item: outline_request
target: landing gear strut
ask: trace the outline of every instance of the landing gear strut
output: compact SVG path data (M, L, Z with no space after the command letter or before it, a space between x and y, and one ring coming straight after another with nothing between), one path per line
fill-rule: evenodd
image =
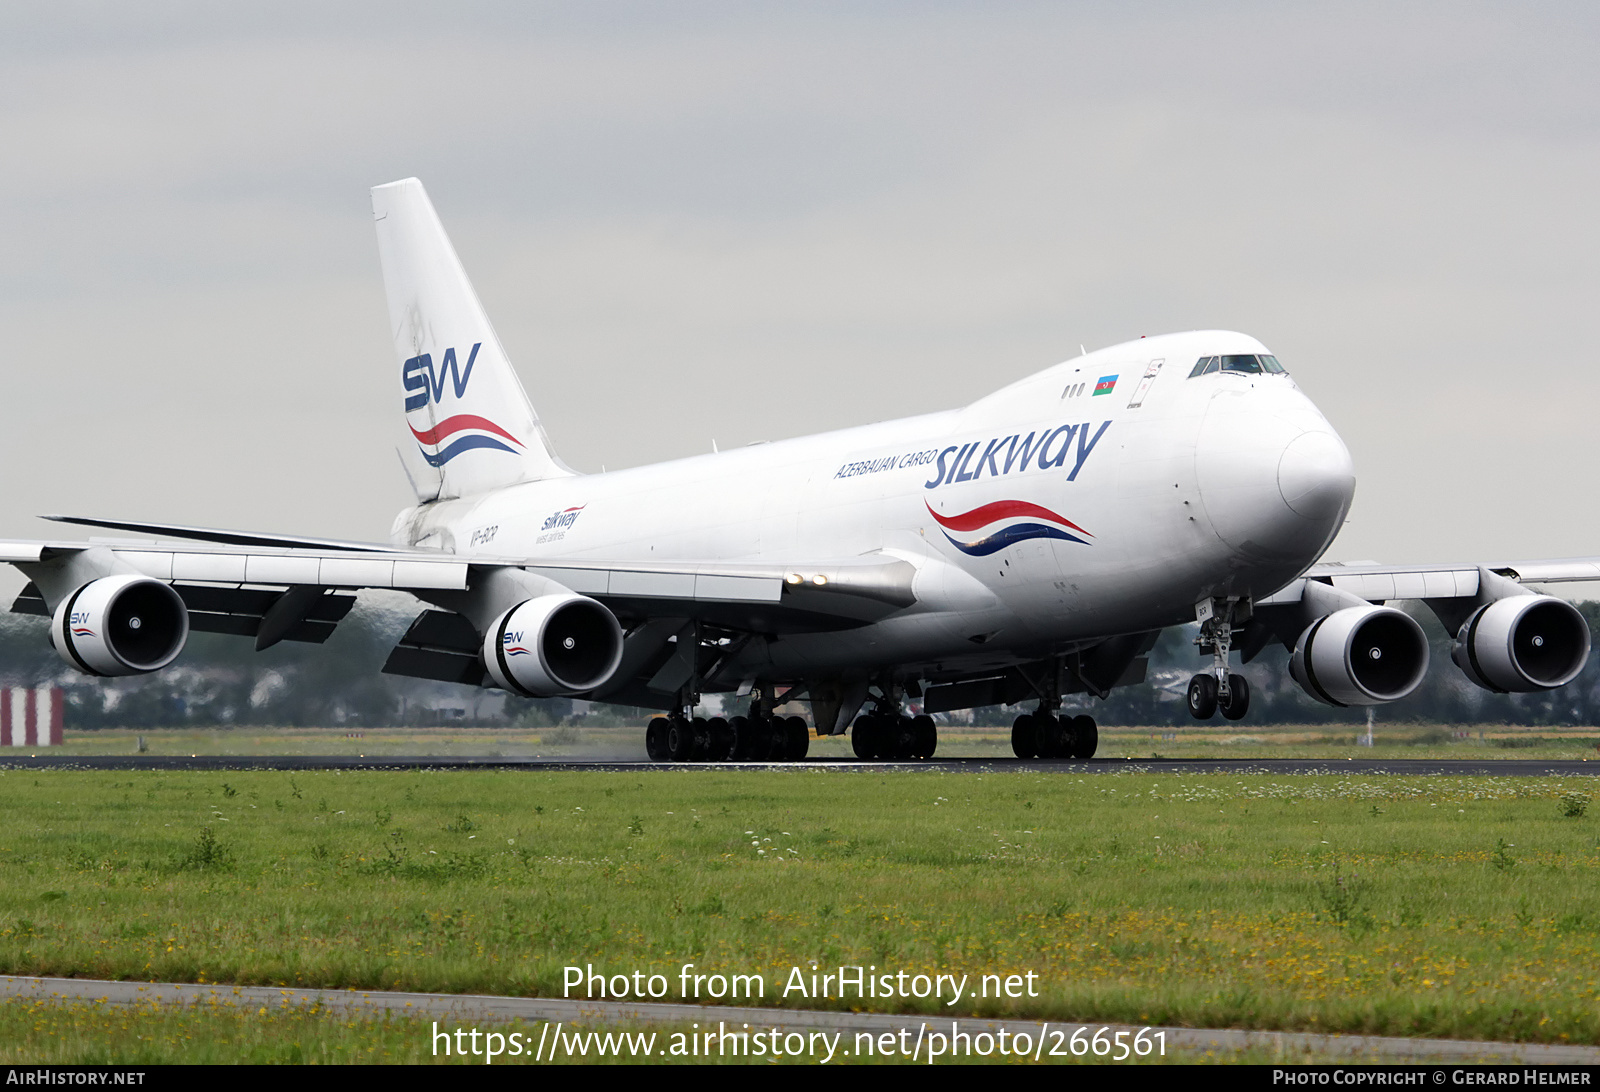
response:
M1212 653L1213 663L1209 672L1195 675L1191 679L1186 694L1189 713L1197 720L1209 720L1219 709L1228 720L1241 720L1249 710L1250 690L1247 680L1239 674L1228 672L1228 662L1236 616L1241 605L1237 600L1211 599L1203 601L1197 608L1202 630L1195 640L1197 646ZM1244 603L1244 611L1248 612L1248 603Z

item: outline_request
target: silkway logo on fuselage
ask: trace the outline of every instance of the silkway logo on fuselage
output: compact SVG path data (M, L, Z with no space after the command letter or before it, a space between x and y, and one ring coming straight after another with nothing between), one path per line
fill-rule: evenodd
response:
M1111 422L1105 420L1090 438L1089 423L1063 425L1051 430L1038 430L1023 437L1018 434L946 448L937 455L935 476L925 483L926 489L979 479L987 469L989 477L998 477L1035 467L1040 470L1064 466L1076 438L1076 458L1067 479L1073 482Z
M472 414L457 414L440 421L431 428L422 431L408 424L426 461L432 466L440 467L465 451L477 449L499 450L516 454L523 444L500 426L484 417ZM447 378L457 401L465 395L482 342L472 345L464 368L459 367L455 347L446 348L436 370L431 354L424 353L406 360L402 366L402 383L407 395L404 405L407 414L424 408L431 402L442 404Z
M1105 421L1091 434L1091 423L1070 424L974 442L844 463L832 476L837 479L934 464L933 476L923 484L925 489L976 480L985 475L992 478L1035 469L1064 468L1069 458L1074 462L1066 480L1074 481L1111 422Z
M545 519L539 529L539 533L535 541L540 544L564 539L567 530L571 528L587 506L587 504L568 508L555 512Z

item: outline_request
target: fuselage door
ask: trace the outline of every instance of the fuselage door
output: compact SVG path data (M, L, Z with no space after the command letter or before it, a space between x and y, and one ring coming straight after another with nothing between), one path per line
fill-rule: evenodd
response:
M1165 359L1157 359L1149 363L1128 405L1129 409L1139 408L1156 379Z

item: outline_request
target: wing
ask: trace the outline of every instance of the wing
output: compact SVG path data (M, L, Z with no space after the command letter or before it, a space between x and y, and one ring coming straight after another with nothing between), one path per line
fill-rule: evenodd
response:
M829 631L863 626L914 604L915 567L902 559L885 555L790 564L609 562L597 559L528 562L525 558L448 555L433 551L153 524L82 520L96 525L192 537L198 541L0 541L0 560L15 565L31 579L12 606L13 612L56 618L63 633L51 635L59 650L104 636L77 632L59 608L76 604L91 586L119 593L129 580L158 582L176 593L171 654L138 660L104 649L100 659L64 654L70 663L98 674L130 674L170 663L190 630L253 637L259 650L282 640L324 642L355 603L354 590L387 588L410 593L436 607L419 614L383 667L387 673L477 685L485 679L484 636L491 623L524 594L581 597L603 604L621 627L622 657L606 694L632 693L636 704L652 704L651 695L671 695L687 676L714 666L696 661L683 670L669 662L679 646L722 648L725 655L750 636Z
M1292 652L1290 672L1311 696L1333 705L1370 705L1398 699L1416 689L1428 664L1427 640L1416 622L1383 604L1410 599L1425 604L1454 638L1451 658L1473 684L1498 693L1530 692L1557 688L1575 679L1587 660L1592 638L1583 613L1565 601L1527 585L1600 580L1600 557L1497 562L1486 565L1392 566L1369 562L1318 564L1275 594L1255 601L1236 645L1246 663L1275 638Z

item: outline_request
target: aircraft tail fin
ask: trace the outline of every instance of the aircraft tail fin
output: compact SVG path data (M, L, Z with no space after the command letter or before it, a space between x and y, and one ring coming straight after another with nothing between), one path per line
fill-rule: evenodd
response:
M556 456L534 410L419 179L411 178L372 188L373 206L408 437L400 450L419 502L475 495L510 484L574 474Z

